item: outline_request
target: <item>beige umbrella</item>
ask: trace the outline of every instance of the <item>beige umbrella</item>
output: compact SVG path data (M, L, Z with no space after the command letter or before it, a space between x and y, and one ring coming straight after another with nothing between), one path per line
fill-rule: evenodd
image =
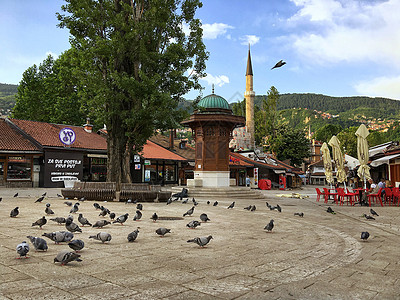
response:
M324 168L325 170L326 181L331 185L333 184L334 180L333 181L332 166L331 159L329 149L326 143L324 142L321 148L322 153L323 157Z
M360 178L363 178L364 182L364 188L366 188L366 180L367 180L371 179L370 172L369 173L370 168L367 164L369 159L369 150L368 143L366 139L369 134L368 130L364 124L361 124L360 126L355 133L357 137L357 147L358 161L359 159L360 166L357 173Z
M336 136L332 136L332 137L328 143L332 148L332 155L336 165L337 171L336 175L338 182L342 183L346 181L347 178L346 173L344 167L344 161L342 152L340 148L340 143L337 137Z

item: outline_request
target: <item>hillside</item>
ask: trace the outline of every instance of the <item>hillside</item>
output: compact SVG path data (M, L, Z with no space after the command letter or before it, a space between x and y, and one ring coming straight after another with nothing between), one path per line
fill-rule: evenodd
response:
M9 115L12 108L14 107L15 103L15 95L17 92L18 85L8 84L4 84L0 83L0 115Z

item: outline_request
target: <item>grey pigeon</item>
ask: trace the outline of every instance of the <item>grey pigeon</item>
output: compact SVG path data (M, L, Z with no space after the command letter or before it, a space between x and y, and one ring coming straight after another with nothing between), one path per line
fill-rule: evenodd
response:
M93 238L93 239L101 241L103 243L111 241L112 237L111 234L104 232L100 232L95 235L91 236L89 236L89 238Z
M128 234L127 238L128 240L128 242L134 242L138 236L139 231L137 228L136 230Z
M188 202L188 198L184 200L183 199L182 204L187 204Z
M82 232L81 228L75 223L74 223L72 218L70 217L69 216L66 220L66 221L65 225L67 230L71 232Z
M167 200L166 205L168 205L172 203L172 197L171 197Z
M267 202L266 201L266 206L271 209L271 205Z
M370 209L370 213L375 216L379 216L376 211L374 211L371 207Z
M78 239L74 240L71 240L68 244L68 246L76 252L78 252L84 248L84 242L82 240Z
M195 229L196 227L201 225L201 222L200 222L196 220L193 220L189 222L186 226L191 229Z
M300 213L295 213L293 214L301 217L305 216L304 215L304 213L302 212Z
M103 227L112 223L106 220L100 220L94 223L92 227L102 228Z
M50 203L46 203L46 207L50 207L52 205Z
M367 232L362 232L361 234L361 238L364 242L365 241L369 238L370 234Z
M10 213L10 217L16 217L19 213L19 207L15 207Z
M56 243L57 244L61 243L62 242L68 242L72 240L74 236L73 233L72 233L68 231L55 231L57 232L45 233L41 236L44 236L50 239Z
M274 220L272 219L271 218L270 222L263 228L269 232L271 232L274 227Z
M58 217L54 218L50 219L50 220L58 223L58 224L62 224L66 222L66 219L63 217Z
M86 200L85 197L82 197L78 199L78 201L82 201L82 202Z
M255 211L256 210L256 206L254 205L253 205L250 210L251 211Z
M81 212L78 217L78 221L83 225L81 226L89 225L87 226L92 226L92 224L86 219L88 218L83 217L83 215Z
M192 208L187 211L187 212L183 214L183 218L184 217L188 215L191 216L193 214L195 207L196 206L192 206Z
M276 63L274 67L271 68L271 70L277 68L281 67L287 63L282 60L280 60L280 61Z
M69 250L62 250L62 251L58 253L56 257L54 259L54 263L59 262L62 264L60 265L65 265L70 262L75 261L79 261L77 262L83 261L79 258L80 256L81 255L74 252L70 252Z
M142 215L141 211L139 210L137 210L135 215L133 219L135 221L139 221L141 219Z
M16 194L15 193L13 197L18 197L18 191Z
M39 227L41 230L43 225L44 226L47 222L46 218L45 217L44 215L43 217L39 219L33 223L32 222L32 226L39 226Z
M120 216L114 221L112 222L115 223L121 223L119 224L123 225L124 221L125 223L128 218L129 214L130 213L126 213L126 214Z
M153 221L154 222L156 222L158 218L158 215L155 213L154 213L151 218Z
M1 202L3 198L1 196L0 198L0 202Z
M73 203L69 201L65 201L64 204L66 204L68 206L72 206L73 204Z
M227 208L229 209L233 209L235 205L235 201L231 203Z
M99 214L99 216L101 216L105 217L108 213L107 209L104 208L104 210L103 208Z
M45 240L39 237L27 236L27 238L29 238L34 247L36 251L47 251L48 248L47 243Z
M43 201L44 200L44 196L42 196L38 198L35 202L35 203L39 202L39 203Z
M110 213L109 216L111 220L114 220L116 216L116 214L114 213Z
M371 216L364 214L362 215L368 220L375 220L375 218Z
M19 258L18 256L17 259L21 259L22 257L29 258L27 255L29 251L29 246L27 242L25 241L21 242L23 243L18 244L16 248L17 254L19 254Z
M140 203L138 203L136 207L138 210L143 210L143 205Z
M200 216L200 220L203 222L205 222L210 221L210 220L207 215L206 213L202 213Z
M156 233L162 237L166 234L171 232L171 229L163 228L165 227L161 227L157 229L156 232Z
M100 205L97 203L93 203L93 205L96 210L100 210Z
M76 213L79 209L79 203L75 203L73 207L71 208L70 213Z
M55 213L54 212L50 207L46 206L45 211L45 212L47 215L51 215Z
M250 205L248 206L243 209L248 210L249 210L249 212L252 207L252 205Z
M332 214L336 214L331 207L328 207L327 210L327 212Z
M280 206L279 205L278 203L276 207L276 210L277 208L278 212L282 212L282 210Z
M213 206L217 206L218 205L218 201L215 201L213 204Z
M193 239L188 240L187 242L190 243L188 242L193 242L197 244L201 247L203 248L209 243L211 239L213 239L214 238L210 235L206 237L197 237Z

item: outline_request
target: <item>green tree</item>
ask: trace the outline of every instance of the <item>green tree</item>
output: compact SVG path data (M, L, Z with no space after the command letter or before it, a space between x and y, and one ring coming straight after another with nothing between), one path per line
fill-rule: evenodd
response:
M67 4L62 6L63 14L58 14L60 27L70 29L71 45L76 51L82 73L81 79L85 87L84 96L92 113L96 116L97 123L106 124L108 133L107 139L108 153L107 180L117 182L117 189L121 182L130 182L130 160L132 153L139 152L155 129L165 130L174 127L181 116L175 110L182 96L192 89L201 89L198 78L204 76L205 64L208 54L202 41L201 22L195 16L196 9L202 6L200 0L66 0ZM184 28L188 28L189 33L185 34Z
M270 149L276 156L278 160L285 160L289 159L292 165L296 166L300 166L303 162L304 159L310 156L310 148L309 150L310 141L306 137L306 133L302 130L298 129L294 129L290 127L286 124L280 124L276 129L276 135L270 139Z
M356 130L357 131L358 127L354 126L353 126L343 130L337 134L337 137L340 141L343 153L346 153L351 156L357 158L357 138L355 134Z
M238 103L233 103L232 108L233 114L236 115L245 117L246 115L246 100L244 99L241 101L236 102Z
M318 129L315 133L315 139L322 142L327 142L327 144L333 135L337 135L343 129L340 125L330 124L326 124Z

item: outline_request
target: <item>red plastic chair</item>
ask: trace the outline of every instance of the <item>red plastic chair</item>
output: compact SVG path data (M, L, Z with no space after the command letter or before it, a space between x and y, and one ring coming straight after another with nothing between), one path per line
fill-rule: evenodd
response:
M398 187L394 187L392 190L393 198L392 196L393 202L394 205L395 203L396 200L397 202L398 207L400 203L400 192Z
M392 205L393 199L394 201L393 197L393 193L391 188L385 188L385 193L384 197L385 201L385 205L388 205L389 202L389 205Z
M369 206L371 206L371 200L375 202L376 204L379 201L382 207L383 205L381 197L381 193L383 189L384 188L380 188L378 192L379 193L373 194L368 194L367 197L368 195Z
M321 192L319 188L315 188L317 193L317 200L315 201L319 202L321 196L323 196L326 201L325 197L325 193Z
M340 201L340 205L343 205L344 199L347 198L346 204L348 205L350 201L350 205L354 205L353 204L355 201L355 197L359 194L355 193L353 193L347 192L347 194L343 188L337 188L338 194Z
M331 193L327 188L323 188L325 195L325 203L327 203L330 196L333 196L334 197L334 201L335 201L337 205L338 203L337 197L338 193L336 192Z

